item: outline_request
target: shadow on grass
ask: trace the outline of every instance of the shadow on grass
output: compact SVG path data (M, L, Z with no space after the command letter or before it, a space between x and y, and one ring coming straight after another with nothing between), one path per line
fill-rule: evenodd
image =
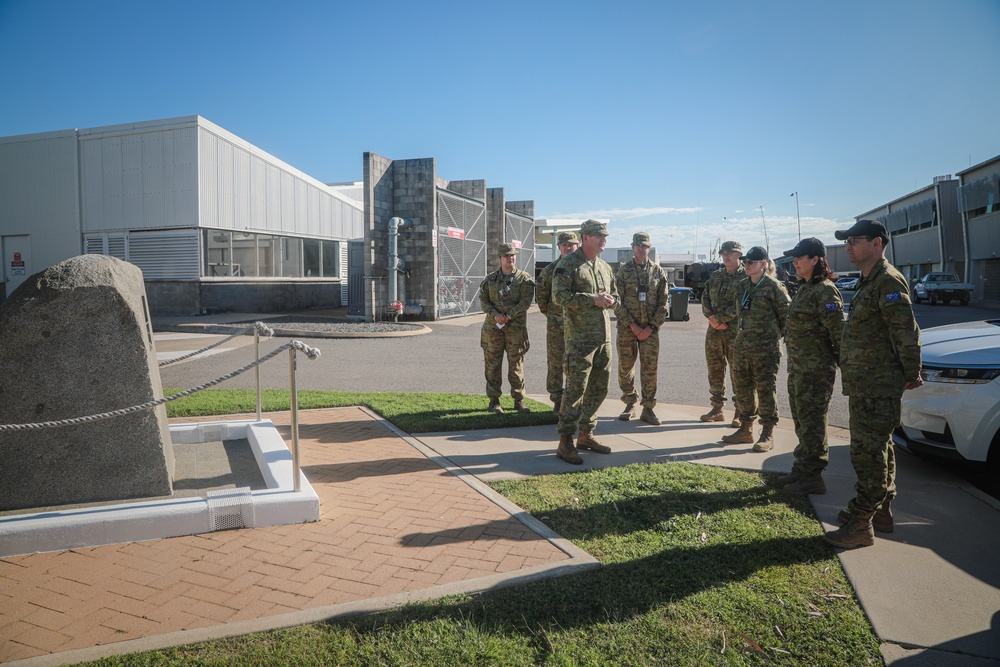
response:
M509 410L503 414L488 413L484 410L478 411L436 410L417 411L405 414L397 414L383 415L386 419L405 432L413 434L420 433L465 431L532 426L558 423L558 417L550 411L533 411L529 413L517 413ZM377 407L369 406L374 410L378 411Z

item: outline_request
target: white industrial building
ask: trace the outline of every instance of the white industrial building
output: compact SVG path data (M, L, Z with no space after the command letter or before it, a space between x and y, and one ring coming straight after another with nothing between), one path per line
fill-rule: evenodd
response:
M326 185L197 115L179 118L0 138L0 242L2 246L4 287L0 299L11 293L26 277L73 256L88 253L109 254L137 265L143 272L152 314L185 314L221 311L260 311L347 305L347 240L365 236L363 183Z

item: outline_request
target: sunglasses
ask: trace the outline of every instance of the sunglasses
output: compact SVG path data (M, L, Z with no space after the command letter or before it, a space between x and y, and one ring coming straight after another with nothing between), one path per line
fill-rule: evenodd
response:
M845 246L852 246L856 245L863 240L869 242L873 240L873 237L865 236L860 237L851 237L845 240Z
M746 265L750 265L760 261L765 261L763 260L758 260L742 259L742 264Z

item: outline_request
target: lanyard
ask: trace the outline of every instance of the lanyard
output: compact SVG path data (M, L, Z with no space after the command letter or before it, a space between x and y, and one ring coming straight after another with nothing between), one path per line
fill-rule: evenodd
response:
M745 289L743 295L741 299L741 308L746 309L753 292L760 284L764 282L764 277L762 276L760 281L756 283L751 282L753 286L749 290Z

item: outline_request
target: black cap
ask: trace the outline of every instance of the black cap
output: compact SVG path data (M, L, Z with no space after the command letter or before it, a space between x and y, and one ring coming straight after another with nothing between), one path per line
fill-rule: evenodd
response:
M803 256L816 257L825 257L826 253L825 246L818 238L810 237L809 238L801 239L793 249L784 251L783 255L787 257L799 257Z
M754 246L749 249L746 254L740 257L740 261L747 260L755 261L766 260L768 259L768 255L765 249L759 246Z
M835 237L839 240L843 241L850 237L859 237L864 236L872 238L880 237L884 240L888 242L889 236L883 224L877 221L871 220L860 220L853 225L849 230L835 231Z

